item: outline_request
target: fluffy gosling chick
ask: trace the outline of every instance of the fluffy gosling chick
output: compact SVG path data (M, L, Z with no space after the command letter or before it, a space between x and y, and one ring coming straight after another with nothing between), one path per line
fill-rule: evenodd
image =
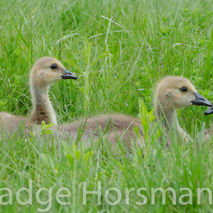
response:
M176 117L176 113L175 112L177 109L184 108L194 105L203 106L210 106L211 104L207 99L200 95L192 84L189 80L183 77L175 76L168 76L159 81L156 88L155 92L154 105L155 106L157 119L163 124L167 131L172 128L177 127L178 134L181 136L187 141L190 139L189 135L181 128Z
M64 67L57 59L49 57L43 57L36 61L30 73L30 89L32 98L33 108L30 118L12 115L12 114L4 112L0 112L0 129L4 131L5 130L11 133L17 130L21 123L25 125L37 124L41 124L42 121L45 121L47 123L52 123L57 124L56 116L48 95L49 88L51 84L62 79L77 79L75 74L65 69Z
M164 78L158 82L155 92L154 103L156 111L157 119L162 122L163 126L168 133L171 128L177 126L177 130L181 137L183 137L186 141L190 138L187 133L185 133L179 125L177 120L175 117L175 109L183 108L194 105L202 105L209 106L210 102L198 93L196 89L188 79L181 77L173 76L169 76ZM77 137L79 128L83 128L82 141L88 141L91 135L97 138L100 134L100 130L105 133L106 137L107 135L109 139L114 145L118 141L118 137L123 133L122 142L129 147L131 141L137 139L136 144L143 147L144 141L142 136L139 141L137 136L134 130L134 127L137 126L141 134L143 132L143 128L139 119L121 114L101 115L76 121L72 123L66 124L59 127L64 133L75 139Z
M33 105L33 109L31 114L30 121L37 124L41 124L42 121L45 121L45 123L50 123L57 124L56 114L55 113L48 95L50 85L53 83L62 79L77 79L76 75L65 69L65 68L57 59L49 57L44 57L40 59L39 59L34 65L30 73L30 86L32 98Z

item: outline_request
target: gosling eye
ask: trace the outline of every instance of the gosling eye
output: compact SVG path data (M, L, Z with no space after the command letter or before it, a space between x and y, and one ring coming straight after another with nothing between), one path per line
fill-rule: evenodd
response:
M180 88L180 91L183 92L187 92L187 87L184 86Z
M52 69L57 69L58 68L57 64L53 64L49 67Z

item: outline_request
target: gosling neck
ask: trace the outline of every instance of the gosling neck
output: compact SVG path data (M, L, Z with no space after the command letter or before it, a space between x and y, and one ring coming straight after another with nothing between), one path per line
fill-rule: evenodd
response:
M46 124L51 123L57 125L57 122L56 115L53 108L48 94L49 90L49 86L41 87L38 86L34 84L31 84L31 92L33 105L33 109L31 115L31 119L30 119L33 123L40 124L43 122L41 121L45 121Z
M169 129L174 126L176 116L175 109L169 108L168 108L162 104L158 103L157 103L155 107L156 108L156 112L157 118L163 125L165 128Z
M179 124L177 117L176 112L174 108L169 108L162 104L159 103L155 105L157 118L164 127L166 128L167 132L167 133L171 130L177 129L176 130L181 137L183 138L185 142L189 142L187 141L192 140L190 136L183 130Z

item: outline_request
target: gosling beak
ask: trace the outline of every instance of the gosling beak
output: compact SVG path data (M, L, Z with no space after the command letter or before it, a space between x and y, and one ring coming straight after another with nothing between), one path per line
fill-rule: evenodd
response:
M212 106L212 105L208 100L198 93L196 92L195 94L194 92L195 98L196 99L190 102L194 105L203 106Z
M213 105L212 107L208 109L205 113L205 115L208 115L213 113Z
M64 71L64 75L61 76L62 79L78 79L78 77L73 73L65 69Z

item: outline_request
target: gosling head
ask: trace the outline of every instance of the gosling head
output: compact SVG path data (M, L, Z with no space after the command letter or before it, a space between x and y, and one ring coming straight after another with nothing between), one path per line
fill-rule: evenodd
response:
M42 88L52 84L53 83L61 79L77 79L77 76L73 73L65 69L65 68L57 59L49 57L43 57L41 58L35 62L31 71L30 78L32 84Z
M189 80L183 77L173 76L169 76L164 78L158 83L156 90L155 103L155 105L159 105L169 110L173 110L175 109L187 107L193 105L198 105L211 106L211 104L207 99L200 95L192 84Z

